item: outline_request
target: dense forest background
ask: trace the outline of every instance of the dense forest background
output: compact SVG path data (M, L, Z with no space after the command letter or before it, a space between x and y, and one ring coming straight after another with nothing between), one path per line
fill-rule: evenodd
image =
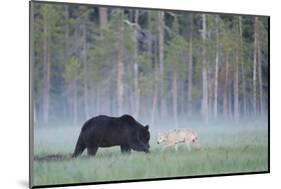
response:
M31 3L31 78L33 118L35 127L47 127L53 124L79 125L91 117L102 114L117 116L124 114L131 114L137 119L148 122L152 125L167 120L172 121L174 127L178 127L181 120L197 120L207 124L212 121L219 120L239 121L250 118L267 118L268 106L268 55L268 17L222 14L213 14L164 10L156 10L63 4Z

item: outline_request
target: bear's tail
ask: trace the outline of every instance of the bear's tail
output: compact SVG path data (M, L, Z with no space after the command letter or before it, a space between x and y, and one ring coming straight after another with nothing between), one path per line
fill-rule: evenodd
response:
M73 159L74 158L82 154L82 153L86 147L82 139L81 133L82 134L81 132L78 139L78 140L76 144L76 146L73 154L72 155Z

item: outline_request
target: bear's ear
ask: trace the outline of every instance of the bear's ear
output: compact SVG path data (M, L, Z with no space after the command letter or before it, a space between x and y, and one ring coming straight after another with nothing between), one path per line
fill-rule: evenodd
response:
M148 131L149 129L149 125L146 125L145 127Z

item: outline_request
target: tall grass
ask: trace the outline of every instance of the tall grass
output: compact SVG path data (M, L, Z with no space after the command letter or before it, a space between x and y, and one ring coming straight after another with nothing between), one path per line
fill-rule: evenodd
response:
M131 154L121 154L119 147L104 148L100 148L97 153L96 157L88 157L85 151L81 157L74 159L69 158L62 161L35 161L33 173L34 177L34 185L61 184L69 183L90 182L121 180L185 176L246 172L265 171L268 169L268 161L267 126L246 126L241 127L221 127L197 128L203 149L199 150L194 149L190 152L186 149L185 145L180 145L178 151L171 149L161 152L162 145L156 145L156 131L152 130L151 147L151 153L147 154L133 151ZM79 129L75 128L54 128L52 129L45 129L35 130L35 139L34 154L37 156L42 156L50 154L61 154L70 155L73 151L77 139L79 134Z

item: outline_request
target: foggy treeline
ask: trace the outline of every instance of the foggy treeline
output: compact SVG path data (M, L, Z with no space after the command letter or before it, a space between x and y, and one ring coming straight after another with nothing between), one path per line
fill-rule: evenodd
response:
M252 16L198 13L175 11L161 11L141 9L119 8L75 5L69 4L51 4L33 3L31 8L32 30L33 37L31 41L32 51L32 87L33 115L35 126L45 127L54 122L73 124L81 123L94 116L102 114L114 116L119 116L126 113L138 118L149 120L152 125L159 120L172 119L176 128L180 117L196 117L206 123L210 121L222 118L239 121L247 117L259 117L267 115L268 107L268 18Z

